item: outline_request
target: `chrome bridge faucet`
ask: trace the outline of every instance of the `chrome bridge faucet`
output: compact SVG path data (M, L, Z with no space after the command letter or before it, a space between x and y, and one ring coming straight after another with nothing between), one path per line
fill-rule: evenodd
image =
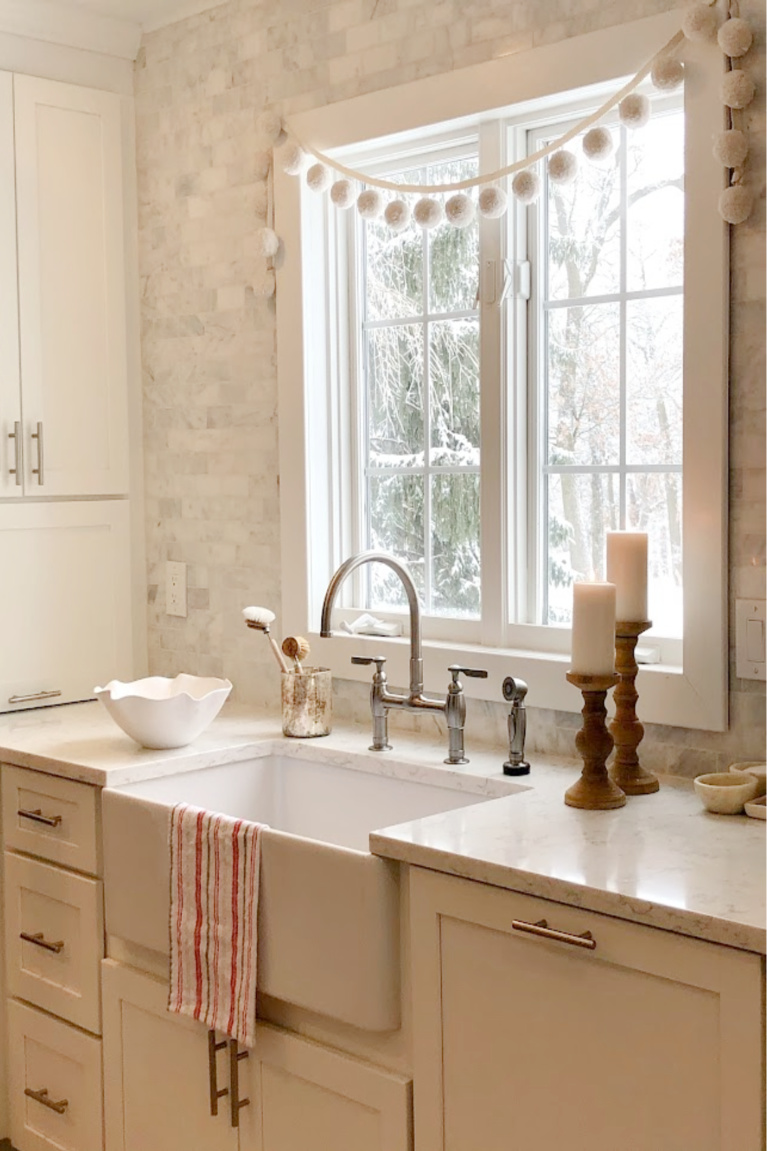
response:
M440 712L445 715L448 727L449 747L446 764L463 764L468 762L464 753L464 735L466 708L464 692L458 677L462 673L473 677L487 678L487 671L453 665L449 668L452 678L445 699L436 699L423 695L423 667L420 606L416 590L407 568L393 557L381 552L368 551L354 555L342 563L330 580L322 607L320 635L327 638L331 636L331 612L340 586L347 576L364 564L381 563L391 568L402 582L408 600L410 616L410 684L407 696L389 692L384 665L387 659L382 656L366 657L352 656L351 663L358 665L375 665L370 697L373 731L372 751L391 750L388 741L388 712L393 709L415 712Z

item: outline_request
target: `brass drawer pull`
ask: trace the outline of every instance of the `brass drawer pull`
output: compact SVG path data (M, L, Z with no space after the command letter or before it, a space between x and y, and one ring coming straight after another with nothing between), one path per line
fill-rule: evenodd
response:
M524 921L512 920L512 929L541 937L565 943L590 950L596 950L597 943L589 930L581 934L576 934L560 931L549 927L546 918L534 923L529 923Z
M60 954L63 950L65 945L64 941L50 942L45 939L43 933L36 933L32 934L21 931L20 936L22 940L26 941L55 954Z
M8 698L8 703L13 705L16 704L31 702L56 698L62 695L62 691L59 689L47 691L40 691L35 693L23 695L14 695Z
M234 1129L239 1127L239 1111L250 1104L249 1098L239 1099L239 1061L249 1058L248 1050L238 1051L238 1040L231 1039L229 1043L231 1125Z
M47 1108L61 1115L65 1113L69 1105L68 1100L55 1101L48 1098L48 1089L34 1090L27 1088L24 1091L25 1096L33 1099Z
M60 815L49 816L43 815L41 809L30 810L20 809L16 812L18 816L44 825L50 827L58 827L62 822L63 817Z
M227 1040L216 1042L215 1030L208 1030L208 1039L209 1077L210 1111L212 1117L218 1116L218 1101L229 1093L228 1088L219 1089L217 1073L217 1052L227 1047Z

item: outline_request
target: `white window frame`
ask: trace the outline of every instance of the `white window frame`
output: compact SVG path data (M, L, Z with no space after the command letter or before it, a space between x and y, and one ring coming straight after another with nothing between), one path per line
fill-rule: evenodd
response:
M715 44L687 45L686 119L684 409L684 635L681 665L660 664L641 669L641 718L650 722L719 731L727 728L727 478L728 230L717 213L717 203L726 176L711 154L711 135L724 123L719 88L724 59ZM277 319L281 493L283 617L285 626L308 636L316 658L339 678L368 680L368 669L350 665L351 654L387 654L390 682L407 684L408 640L318 635L319 612L328 578L351 549L341 511L351 466L348 415L339 409L337 379L348 372L348 330L336 314L331 254L336 249L338 218L275 165L276 226L286 246L277 278ZM339 103L293 117L296 132L322 150L358 149L366 141L383 141L438 124L475 124L499 105L498 93L518 115L561 102L562 95L629 76L679 29L679 14L672 12ZM500 701L501 678L512 672L529 682L529 705L573 712L581 708L580 696L564 679L570 658L561 651L563 629L520 623L513 628L513 646L498 648L492 636L483 636L484 643L453 642L431 639L425 627L424 660L427 690L445 691L449 662L471 663L488 669L490 679L468 681L467 695ZM505 412L505 396L490 405L483 396L482 422L525 418L524 410ZM513 499L513 477L504 475L502 460L488 459L483 435L483 468L493 467L502 480L500 500ZM483 303L483 326L488 339L500 339L501 310ZM502 597L506 570L499 564L496 593ZM525 406L517 387L509 392L511 405Z

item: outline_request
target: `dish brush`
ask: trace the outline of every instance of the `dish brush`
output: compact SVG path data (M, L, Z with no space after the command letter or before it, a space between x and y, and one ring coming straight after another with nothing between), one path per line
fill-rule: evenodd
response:
M243 617L248 627L263 632L267 638L271 646L278 664L283 672L290 671L277 643L270 633L270 626L276 618L275 613L266 608L258 606L250 606L242 610Z
M285 638L282 645L282 652L289 658L293 660L295 670L297 674L303 674L302 661L306 659L310 652L310 647L308 642L304 637L298 636L290 636Z

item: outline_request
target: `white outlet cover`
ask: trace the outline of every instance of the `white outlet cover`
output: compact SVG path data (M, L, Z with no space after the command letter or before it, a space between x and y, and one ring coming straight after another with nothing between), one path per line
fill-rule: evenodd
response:
M740 678L767 681L767 655L765 649L765 640L767 636L767 625L766 600L740 599L736 601L736 675Z

